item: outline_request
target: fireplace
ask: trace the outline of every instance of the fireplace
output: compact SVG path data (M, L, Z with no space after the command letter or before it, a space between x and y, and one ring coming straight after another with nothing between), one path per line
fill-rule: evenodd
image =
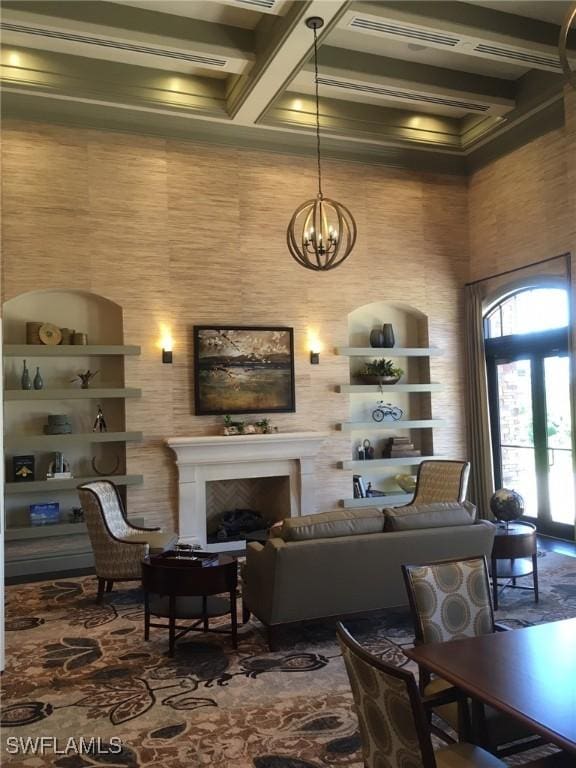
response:
M267 493L273 496L279 483L284 485L283 499L267 506L266 512L272 522L283 517L310 514L316 512L314 459L328 434L313 432L294 432L263 435L253 435L168 438L166 442L175 454L179 478L179 501L178 508L180 540L186 543L198 543L206 549L238 549L238 542L211 544L207 542L207 517L214 513L213 499L215 491L214 483L225 481L253 481L261 502L265 499Z

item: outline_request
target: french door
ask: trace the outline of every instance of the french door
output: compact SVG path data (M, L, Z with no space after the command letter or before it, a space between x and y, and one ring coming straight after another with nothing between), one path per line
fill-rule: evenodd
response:
M573 446L571 430L570 391L570 367L566 344L563 337L555 331L518 337L502 338L487 342L487 365L495 479L496 487L512 488L523 496L525 504L525 519L535 522L540 532L563 538L574 538L575 510Z

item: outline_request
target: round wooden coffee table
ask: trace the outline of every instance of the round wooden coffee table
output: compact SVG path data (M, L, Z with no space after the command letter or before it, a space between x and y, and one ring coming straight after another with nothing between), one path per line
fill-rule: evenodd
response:
M530 523L515 521L505 526L498 523L491 556L491 572L494 609L498 609L498 591L508 587L534 590L535 602L539 600L538 583L537 548L536 526ZM516 579L531 575L533 579L533 586L531 587L516 584ZM503 586L498 584L499 579L508 581Z
M144 639L148 641L150 627L168 628L169 632L169 655L173 657L176 639L193 630L205 632L225 632L231 634L233 647L237 649L237 615L236 610L237 560L229 555L205 553L193 550L183 555L176 550L145 558L142 562L142 584L144 592L145 614ZM226 615L231 615L231 631L209 627L209 618ZM168 619L168 624L151 622L151 615ZM192 624L184 626L177 624L177 620L192 620Z

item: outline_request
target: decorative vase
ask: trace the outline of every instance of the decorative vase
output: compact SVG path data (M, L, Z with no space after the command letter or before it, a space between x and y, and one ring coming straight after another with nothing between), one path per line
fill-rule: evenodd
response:
M43 389L44 382L42 376L41 376L39 367L36 368L36 373L33 381L33 385L35 390L39 390Z
M384 323L382 331L383 340L382 347L386 348L390 348L394 347L395 343L395 339L394 332L392 324L388 323Z
M373 348L381 348L386 345L384 345L384 335L383 331L378 328L374 328L370 333L370 346Z
M23 369L21 377L21 388L24 390L32 390L32 382L27 365L25 359L23 362Z

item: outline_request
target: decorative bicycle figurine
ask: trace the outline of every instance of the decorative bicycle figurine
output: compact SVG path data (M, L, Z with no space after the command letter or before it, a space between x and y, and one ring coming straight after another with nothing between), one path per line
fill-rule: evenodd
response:
M372 413L372 417L374 421L379 422L383 421L387 417L391 417L391 419L395 421L400 420L403 415L403 412L400 408L389 403L385 403L382 399L378 404L376 408Z

